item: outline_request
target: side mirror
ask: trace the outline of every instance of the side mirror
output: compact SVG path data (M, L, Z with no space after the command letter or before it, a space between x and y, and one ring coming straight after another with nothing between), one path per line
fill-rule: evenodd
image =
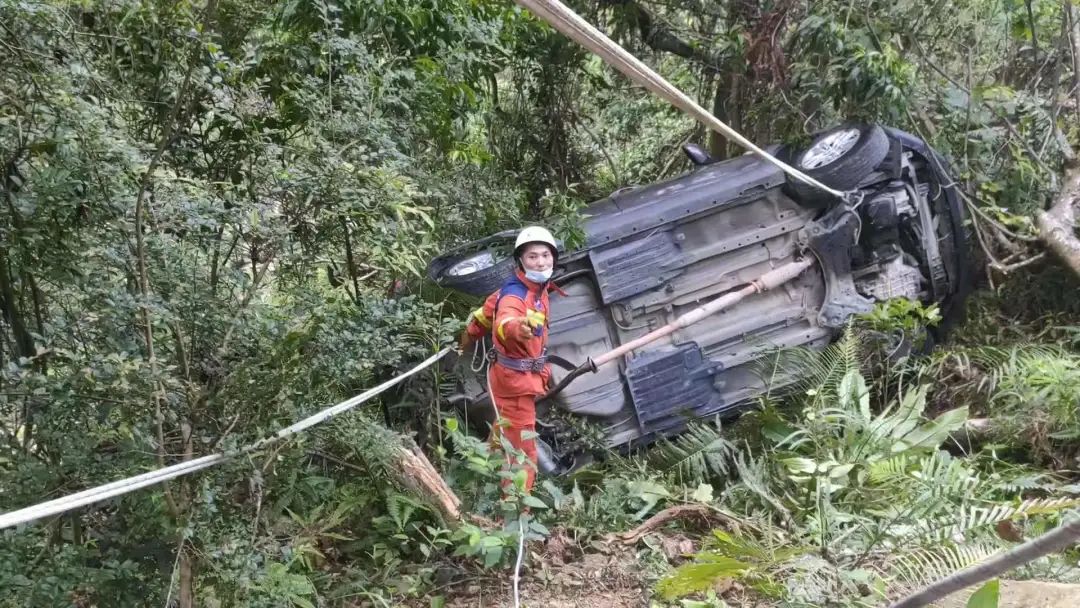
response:
M715 161L700 145L693 143L688 143L683 146L683 150L692 163L696 166L702 166Z

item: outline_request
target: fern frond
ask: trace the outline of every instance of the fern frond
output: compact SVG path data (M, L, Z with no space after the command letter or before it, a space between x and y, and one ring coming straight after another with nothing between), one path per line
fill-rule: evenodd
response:
M946 452L940 451L928 457L924 457L918 468L910 476L920 485L922 490L921 495L936 498L945 498L949 497L961 499L971 496L980 484L981 479L978 473L970 469L966 461L954 458Z
M410 521L412 516L417 509L425 509L425 505L414 499L405 495L396 493L387 495L386 503L388 512L397 527L399 532L403 531L405 527Z
M1037 368L1043 362L1063 361L1074 366L1080 365L1080 360L1072 353L1060 347L1040 344L1020 344L1005 348L990 346L983 346L947 352L935 358L932 368L940 371L946 363L952 362L965 369L979 369L983 375L976 384L977 389L991 395L1004 384L1010 384L1022 379L1032 368Z
M973 543L969 544L953 545L918 550L901 556L891 564L891 571L898 580L913 586L922 586L959 571L987 560L1001 552L1003 548L991 543Z
M1002 491L1014 494L1035 491L1051 492L1057 489L1057 485L1049 481L1045 481L1049 476L1043 473L1036 473L1006 480L997 485Z
M1080 499L1072 498L1042 498L1023 501L1017 509L1017 516L1029 517L1034 515L1038 515L1056 513L1080 505Z
M999 504L988 507L962 507L959 512L945 517L937 517L922 523L919 535L922 539L930 541L943 541L964 538L995 525L1000 522L1025 517L1054 513L1080 505L1080 498L1061 498L1051 499L1043 498L1023 501L1017 505Z
M756 372L766 382L777 375L794 379L790 386L792 390L813 392L820 395L834 395L838 393L842 381L849 372L861 370L862 361L861 353L863 341L858 331L849 327L838 341L819 351L800 347L779 349L770 357L764 357L758 360Z
M872 485L888 485L906 479L915 462L921 461L923 457L916 458L909 454L905 453L871 463L868 470L868 482Z
M951 497L961 499L971 496L982 482L977 472L970 469L965 461L953 457L946 452L941 451L926 455L901 454L870 465L868 482L872 485L880 487L897 496L919 496L923 500L930 498L942 499Z
M737 578L743 575L752 568L750 565L731 558L706 553L702 553L695 556L697 562L682 565L666 576L657 583L657 590L664 599L672 599L706 589L711 588L716 580L723 577L732 578Z
M703 481L710 477L727 477L733 470L732 460L738 449L729 441L722 436L719 424L712 425L699 423L691 423L683 434L672 440L663 439L650 451L648 459L649 465L659 470L678 474L684 483Z
M758 497L764 506L769 507L786 522L791 522L791 513L774 494L769 486L769 480L774 479L774 475L769 471L764 461L760 459L754 459L748 452L740 452L733 460L740 479L739 486L747 490Z

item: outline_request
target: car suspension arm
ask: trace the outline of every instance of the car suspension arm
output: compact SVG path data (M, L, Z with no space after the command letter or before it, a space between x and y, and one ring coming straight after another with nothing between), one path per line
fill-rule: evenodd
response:
M571 371L539 400L546 400L552 398L563 390L576 378L587 372L596 372L599 367L681 329L685 328L734 305L751 295L773 289L794 279L813 264L813 258L809 257L791 262L767 272L738 290L727 293L679 317L668 324L605 353L595 359L589 358L581 365Z

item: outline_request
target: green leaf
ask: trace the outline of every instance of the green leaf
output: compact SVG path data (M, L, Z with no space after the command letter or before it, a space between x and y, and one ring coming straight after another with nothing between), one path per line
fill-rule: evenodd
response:
M650 498L661 498L670 497L669 491L663 486L655 482L644 480L637 480L628 482L627 487L630 496L646 500Z
M731 558L723 557L716 557L705 563L696 563L683 565L657 583L657 590L664 599L672 599L692 593L710 588L716 579L723 577L737 577L750 569L750 565Z
M964 406L946 412L938 416L935 420L912 431L903 437L903 441L910 449L932 449L941 445L949 436L953 432L962 429L968 418L968 408Z
M512 479L514 484L519 490L524 491L525 485L528 478L528 474L526 470L522 469L519 469L513 472Z
M847 370L847 372L840 382L839 391L840 405L842 409L851 410L853 405L857 404L861 415L866 421L871 419L869 391L867 385L858 368Z
M709 503L713 501L713 487L709 484L705 483L701 483L691 495L691 499L698 502Z
M540 509L547 509L548 505L538 498L530 495L525 495L522 500L523 504L529 507Z
M966 605L967 608L997 608L999 601L999 579L994 579L987 582L974 593L970 597Z
M847 464L841 465L829 469L828 476L833 479L846 477L856 465L854 464Z
M802 473L813 474L817 469L817 463L812 459L801 457L790 458L782 459L781 462L793 473Z
M641 500L644 504L642 508L634 515L634 519L642 519L661 499L670 497L670 494L666 488L654 482L646 480L636 480L627 483L628 494L632 497Z
M484 559L484 568L490 568L498 564L502 557L503 551L503 547L496 547L486 552Z

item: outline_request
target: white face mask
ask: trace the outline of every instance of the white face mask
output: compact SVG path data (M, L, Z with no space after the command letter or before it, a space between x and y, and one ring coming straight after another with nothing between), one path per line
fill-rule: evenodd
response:
M530 270L525 270L525 278L536 283L544 283L548 281L553 273L551 268L542 271Z

